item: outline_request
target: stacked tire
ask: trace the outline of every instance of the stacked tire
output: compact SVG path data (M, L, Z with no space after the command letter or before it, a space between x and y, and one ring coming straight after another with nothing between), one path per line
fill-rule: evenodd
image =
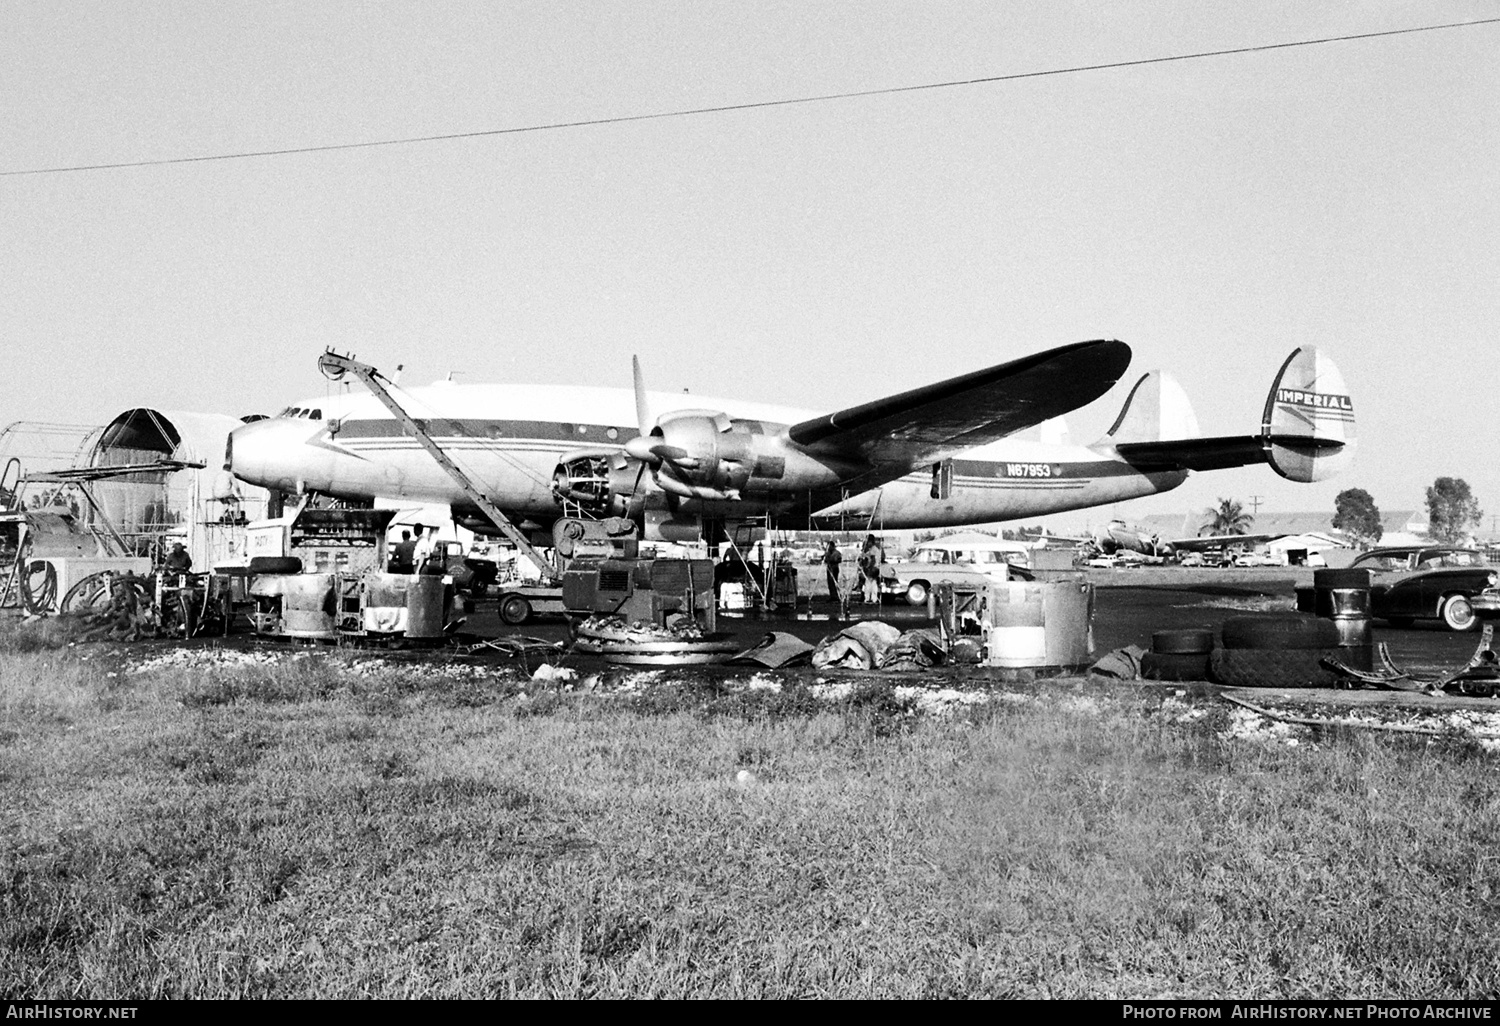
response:
M1324 656L1346 661L1348 654L1340 645L1340 631L1332 621L1301 613L1294 614L1234 617L1225 621L1221 630L1222 647L1213 651L1210 658L1210 679L1224 686L1262 688L1332 688L1339 683L1339 675L1320 664Z
M1141 675L1144 679L1158 681L1204 681L1209 679L1209 663L1214 644L1214 631L1207 629L1180 629L1154 632L1152 640L1152 649L1141 657Z

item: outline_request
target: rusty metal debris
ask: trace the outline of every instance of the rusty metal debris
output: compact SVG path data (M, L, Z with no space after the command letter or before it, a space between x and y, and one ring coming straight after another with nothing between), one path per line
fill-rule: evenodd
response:
M696 622L684 617L671 626L658 626L642 621L626 622L618 616L593 616L575 627L574 651L600 655L608 662L629 665L662 666L698 665L726 662L738 652L740 646L731 635L704 631Z
M1494 628L1492 624L1485 624L1475 652L1466 664L1456 669L1434 676L1421 676L1402 669L1394 663L1384 642L1377 644L1377 655L1382 668L1374 671L1357 670L1331 657L1322 659L1324 665L1347 679L1387 689L1438 695L1451 689L1460 694L1484 697L1494 696L1500 688L1500 655L1492 647Z

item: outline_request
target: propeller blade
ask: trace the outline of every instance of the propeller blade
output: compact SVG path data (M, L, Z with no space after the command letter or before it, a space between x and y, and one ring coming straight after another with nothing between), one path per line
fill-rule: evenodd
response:
M652 425L640 362L637 355L632 355L632 363L634 392L638 429L641 436L649 436Z
M659 459L669 462L678 468L686 470L698 469L700 461L682 448L662 443L651 446L649 452Z

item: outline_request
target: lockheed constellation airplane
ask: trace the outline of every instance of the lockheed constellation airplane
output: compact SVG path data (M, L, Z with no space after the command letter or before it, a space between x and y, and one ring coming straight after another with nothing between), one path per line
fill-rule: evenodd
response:
M1104 340L1071 344L829 414L733 400L647 392L635 363L635 389L442 383L397 393L404 408L512 522L542 531L563 516L629 517L642 526L645 539L719 541L726 527L765 518L779 528L844 526L875 529L930 528L1013 520L1125 501L1178 487L1190 473L1264 462L1288 480L1311 482L1331 477L1350 460L1355 444L1353 406L1334 362L1311 346L1292 351L1274 378L1258 433L1203 438L1184 392L1171 376L1155 370L1139 378L1109 431L1093 445L1057 445L1011 437L1100 398L1126 373L1132 352L1124 342ZM456 517L472 524L479 519L476 504L372 395L346 394L303 401L231 433L225 466L243 481L291 493L315 492L347 500L387 499L450 504Z

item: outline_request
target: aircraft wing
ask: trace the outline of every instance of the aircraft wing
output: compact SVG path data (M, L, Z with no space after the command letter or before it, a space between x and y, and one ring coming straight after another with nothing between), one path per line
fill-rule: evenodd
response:
M1270 541L1285 537L1284 533L1276 534L1236 534L1201 536L1179 539L1172 539L1164 544L1170 545L1173 549L1183 551L1200 551L1232 544L1256 544Z
M1135 467L1145 470L1164 470L1177 469L1195 471L1217 470L1269 461L1269 443L1293 447L1298 450L1319 449L1337 450L1343 448L1344 442L1301 436L1284 436L1277 434L1266 434L1155 441L1123 442L1114 445L1117 454Z
M1080 544L1095 541L1092 536L1072 536L1047 532L1041 533L1025 532L1026 538L1042 542L1062 542L1072 544Z
M1100 340L1072 344L795 424L788 429L791 441L812 454L870 468L847 481L867 486L901 476L912 469L967 448L993 441L1086 405L1105 394L1127 370L1131 354L1124 342Z

